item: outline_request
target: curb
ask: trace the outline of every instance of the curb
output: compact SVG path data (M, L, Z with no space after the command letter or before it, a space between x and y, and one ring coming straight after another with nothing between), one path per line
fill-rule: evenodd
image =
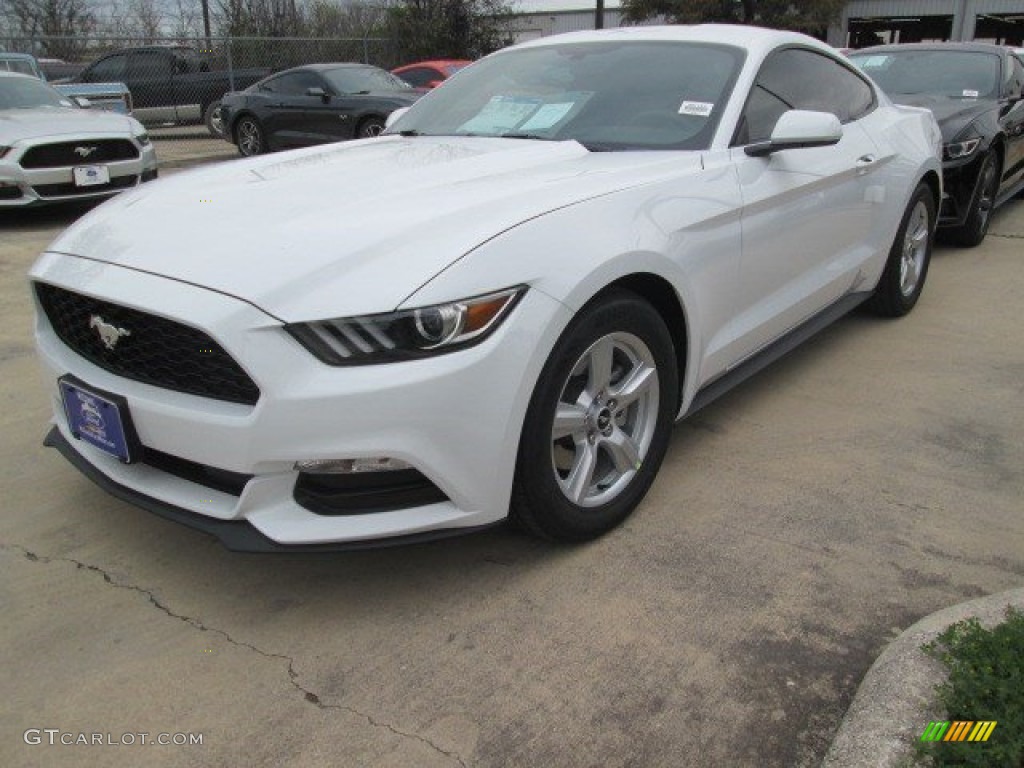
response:
M1004 621L1007 605L1024 611L1024 588L1017 588L947 608L921 619L890 643L867 672L822 764L822 768L891 768L911 754L912 747L930 720L945 719L944 713L935 712L934 687L945 678L945 667L938 661L925 656L920 648L954 623L974 616L987 628Z

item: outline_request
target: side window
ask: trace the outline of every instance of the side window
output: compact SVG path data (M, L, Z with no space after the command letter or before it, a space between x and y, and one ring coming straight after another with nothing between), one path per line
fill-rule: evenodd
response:
M88 71L83 79L87 82L113 82L125 80L127 55L123 54L119 54L105 58L98 62Z
M305 95L308 88L316 87L326 88L317 74L310 72L296 72L282 75L266 84L271 91L284 95Z
M172 74L172 64L173 58L160 51L139 51L131 54L128 70L130 79L169 79Z
M403 72L399 77L414 87L428 87L430 83L439 80L443 80L444 76L436 71L429 68L420 67Z
M773 52L764 62L753 87L734 139L734 146L767 140L782 113L791 109L831 112L843 123L858 119L869 113L876 106L874 92L864 79L842 65L826 56L806 49L792 48Z
M1010 67L1010 75L1007 86L1006 92L1006 96L1010 98L1020 98L1022 95L1022 89L1024 89L1024 62L1015 55L1011 55L1008 59Z

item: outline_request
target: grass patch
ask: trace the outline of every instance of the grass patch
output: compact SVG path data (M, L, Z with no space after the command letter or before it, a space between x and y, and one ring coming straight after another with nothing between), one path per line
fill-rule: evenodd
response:
M922 646L925 653L943 663L949 671L948 680L936 687L939 703L945 708L949 721L996 721L997 725L987 742L917 742L918 754L938 768L961 766L972 768L1024 768L1024 613L1008 606L1005 622L991 629L984 629L975 618L959 622L949 627L933 641Z

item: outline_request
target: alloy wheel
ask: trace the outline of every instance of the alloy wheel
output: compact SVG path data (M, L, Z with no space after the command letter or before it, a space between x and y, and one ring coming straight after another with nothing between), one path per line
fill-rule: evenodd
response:
M904 238L900 271L900 290L904 296L911 296L916 289L922 273L927 255L930 226L928 209L924 202L919 200L914 207L908 221Z
M557 485L568 500L579 507L595 507L606 504L618 497L633 479L643 463L657 426L659 406L659 377L653 353L640 338L624 331L602 336L583 353L573 367L562 389L551 428L551 461Z

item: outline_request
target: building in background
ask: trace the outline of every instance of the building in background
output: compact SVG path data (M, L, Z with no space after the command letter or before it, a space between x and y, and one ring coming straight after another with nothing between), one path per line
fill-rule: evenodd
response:
M944 40L980 40L1015 46L1024 46L1024 0L850 0L837 22L819 36L838 48L858 48L881 43ZM516 26L518 42L559 33L594 29L596 1L592 0L519 0L512 4L520 13ZM605 0L604 26L610 29L622 24L621 0Z
M1024 44L1024 0L852 0L846 6L838 23L828 31L828 42L838 47L858 48L876 44L952 40L977 40L1017 46Z

